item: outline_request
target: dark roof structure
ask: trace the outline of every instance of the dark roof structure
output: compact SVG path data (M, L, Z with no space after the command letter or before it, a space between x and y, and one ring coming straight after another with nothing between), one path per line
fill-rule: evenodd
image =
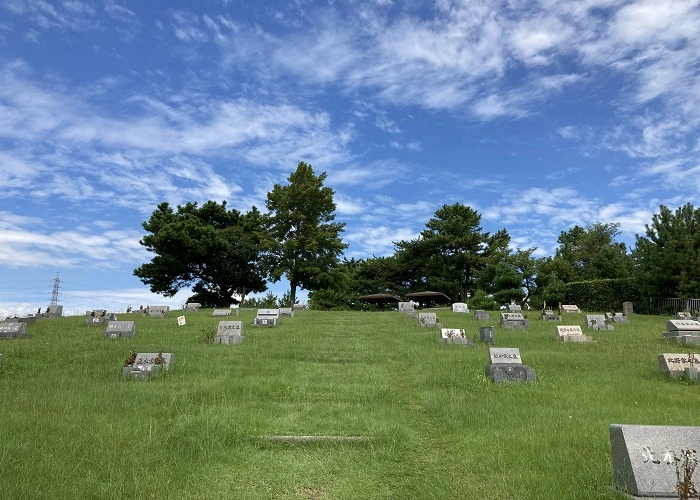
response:
M401 302L401 299L394 295L381 293L379 294L374 294L357 297L359 301L370 303L379 304L396 303Z
M406 298L413 301L420 303L418 304L437 303L450 303L451 299L450 297L441 292L429 291L423 291L421 292L417 292L406 294Z

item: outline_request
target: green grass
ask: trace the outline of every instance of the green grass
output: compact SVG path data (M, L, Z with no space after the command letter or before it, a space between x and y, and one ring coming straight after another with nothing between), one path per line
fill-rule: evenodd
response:
M104 339L101 327L87 328L82 317L46 319L29 326L30 339L0 341L0 498L194 498L201 499L472 498L476 499L623 498L613 492L609 424L700 425L697 401L700 385L665 378L658 369L657 353L685 351L662 340L666 318L638 316L608 332L584 331L596 340L589 344L563 344L554 338L555 323L540 322L533 311L528 331L496 329L497 346L519 347L524 363L537 370L538 384L493 385L483 374L489 347L479 343L473 348L439 343L437 329L423 329L400 312L301 312L274 328L252 328L253 311L244 311L240 318L210 317L211 310L187 314L187 326L177 327L175 311L166 319L120 316L138 322L134 339ZM131 348L141 352L174 352L176 361L170 371L148 381L123 380L120 367ZM204 342L204 331L222 320L243 320L245 341L235 345L214 345ZM267 442L267 435L345 435L370 437L363 442ZM478 326L497 322L474 322L469 315L442 310L437 312L446 327L465 328L470 337L478 340ZM584 314L570 314L560 324L584 324Z

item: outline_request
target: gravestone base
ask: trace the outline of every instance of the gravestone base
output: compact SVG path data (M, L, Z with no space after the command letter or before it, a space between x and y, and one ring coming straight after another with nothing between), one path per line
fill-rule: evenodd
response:
M484 327L480 327L479 334L480 332L480 341L489 344L495 344L495 326L486 326Z
M593 341L592 337L584 335L562 335L559 337L562 342L569 342L578 343L591 342Z
M700 345L700 332L696 332L695 334L683 334L679 335L679 332L664 332L664 338L673 342L683 345Z
M30 325L34 324L37 318L36 316L27 316L29 317L25 317L17 319L18 322L24 323Z
M441 338L440 341L447 344L455 344L464 345L470 347L474 347L476 343L472 340L459 336L454 336L449 338Z
M152 365L141 369L131 366L127 366L123 367L122 374L124 378L129 379L147 379L155 375L161 371L161 365Z
M684 369L684 377L688 380L694 381L696 382L700 381L700 372L698 368L692 367L688 367Z
M529 324L529 320L505 320L501 322L501 327L505 329L524 329L528 328Z
M406 315L407 318L413 320L417 320L418 318L418 312L410 312L406 313Z
M549 315L541 315L541 319L544 321L550 321L557 322L562 320L561 316Z
M419 322L419 326L423 328L439 328L439 329L443 328L443 324L438 322L439 323L425 323L421 322L420 324Z
M104 338L114 339L121 338L131 338L135 335L133 331L105 331L101 333Z
M589 328L595 331L614 331L614 327L613 325L605 324L594 324L596 325L591 325Z
M615 323L622 323L624 324L629 323L629 318L626 316L613 316L613 318L612 318Z
M536 374L534 369L526 365L506 363L496 363L485 366L485 375L494 383L500 383L509 382L513 383L536 382Z
M487 321L491 319L490 315L486 312L482 310L476 310L473 316L474 321L475 320L483 320Z
M243 342L245 336L239 335L216 335L213 340L214 343L230 345L228 344L235 344Z

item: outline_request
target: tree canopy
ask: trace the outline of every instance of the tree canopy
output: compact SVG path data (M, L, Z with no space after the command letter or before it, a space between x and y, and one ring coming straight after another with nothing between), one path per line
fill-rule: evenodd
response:
M183 206L178 205L176 211L167 203L161 203L142 226L149 234L145 235L139 243L155 254L151 261L134 270L134 274L155 293L172 296L184 287L193 286L194 296L190 298L210 307L226 307L238 302L235 296L244 297L247 293L266 291L265 275L261 265L261 214L254 206L250 212L243 214L234 209L227 209L226 202L207 201L200 207L195 203L188 203Z

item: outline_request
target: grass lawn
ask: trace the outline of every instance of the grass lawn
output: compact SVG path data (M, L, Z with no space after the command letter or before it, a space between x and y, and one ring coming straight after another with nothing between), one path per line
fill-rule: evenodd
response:
M686 351L662 340L666 317L632 315L629 324L615 324L615 331L586 331L583 314L566 314L560 324L577 324L596 341L588 344L559 343L554 334L556 324L543 322L533 310L528 331L496 329L496 347L519 347L523 362L537 371L537 384L492 384L484 375L489 346L479 343L473 348L439 343L439 330L422 328L402 312L298 312L275 328L252 328L254 311L243 311L240 317L211 317L211 310L185 313L188 325L178 328L175 310L165 319L122 314L119 320L136 320L136 335L131 339L105 339L101 334L105 327L86 327L84 317L45 319L28 326L31 339L0 340L0 499L74 498L321 499L367 498L562 499L625 498L613 492L609 427L612 423L700 426L699 384L665 378L658 368L657 353ZM174 368L148 381L124 380L120 369L129 350L175 353ZM233 345L206 344L205 332L223 320L243 320L245 342ZM472 321L472 316L439 309L438 316L447 328L465 328L468 337L478 340L478 326L497 324L498 313L491 313L493 321ZM352 441L271 442L266 435L361 436L367 439Z

